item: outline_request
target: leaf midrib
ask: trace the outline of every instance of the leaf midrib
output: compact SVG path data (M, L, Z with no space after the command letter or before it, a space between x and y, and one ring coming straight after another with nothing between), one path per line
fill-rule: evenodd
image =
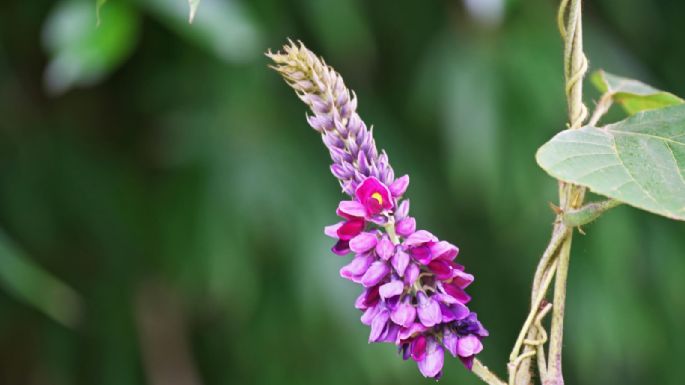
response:
M685 136L685 134L680 134L676 136L672 137L663 137L639 132L625 131L618 130L607 128L599 128L597 129L617 134L628 135L639 136L643 136L667 142L674 143L680 145L685 145L685 142L680 142L672 139L677 138L681 136Z

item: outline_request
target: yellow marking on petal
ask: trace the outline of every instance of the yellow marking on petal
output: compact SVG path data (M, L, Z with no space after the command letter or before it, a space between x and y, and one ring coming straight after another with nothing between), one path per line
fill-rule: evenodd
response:
M376 192L371 195L371 198L376 199L378 203L382 205L383 203L383 199L380 193L378 192Z

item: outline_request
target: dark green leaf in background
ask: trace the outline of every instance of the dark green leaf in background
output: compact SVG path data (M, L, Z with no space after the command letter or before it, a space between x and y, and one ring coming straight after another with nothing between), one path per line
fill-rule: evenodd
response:
M0 230L0 285L17 299L37 309L56 321L66 326L75 327L80 320L83 312L82 299L74 290L34 263L21 253L17 247Z
M49 15L43 28L43 42L50 56L50 60L44 75L44 80L47 91L53 94L60 94L73 87L91 85L99 81L120 65L131 53L138 39L139 25L137 11L121 1L108 3L105 7L102 2L96 3L96 11L94 15L92 1L66 0L58 2ZM101 20L98 27L97 20L98 16Z

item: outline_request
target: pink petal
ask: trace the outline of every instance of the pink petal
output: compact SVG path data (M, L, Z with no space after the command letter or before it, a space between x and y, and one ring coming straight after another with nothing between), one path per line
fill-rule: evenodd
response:
M353 218L344 222L337 230L337 237L342 240L349 240L361 233L365 225L364 220L359 218Z
M368 269L374 259L372 255L366 254L360 254L355 257L351 262L340 269L340 273L341 277L351 280L358 283L360 276L364 274Z
M404 199L399 203L398 207L395 211L395 220L398 222L403 219L408 215L410 207L410 200L408 199Z
M387 325L389 318L389 313L387 309L382 309L373 319L371 323L371 331L369 337L369 342L375 342L379 340L383 332Z
M444 332L442 341L444 346L453 357L457 357L457 348L459 339L456 333L451 330L450 328L446 328Z
M415 218L411 217L405 217L397 223L395 228L397 233L398 234L406 237L414 233L416 228L416 222Z
M424 265L430 263L433 258L432 254L429 247L425 245L420 245L414 247L410 249L410 253L413 258L417 261Z
M439 240L434 235L429 232L425 230L419 230L410 235L406 239L403 244L408 247L420 245L431 242L436 242Z
M338 207L338 212L348 216L355 217L365 217L366 211L364 207L360 202L356 201L341 201Z
M360 294L355 301L354 305L356 309L362 310L366 310L368 307L365 302L366 292L367 289L361 293Z
M434 293L432 297L437 301L442 304L453 305L451 304L459 303L456 299L449 295L438 292L439 293Z
M439 303L432 298L426 296L422 291L417 294L418 302L418 307L417 311L419 319L423 325L427 327L431 327L442 322L442 315Z
M405 252L399 249L398 249L391 259L391 263L393 267L399 276L403 277L408 264L410 260L410 256Z
M445 323L451 322L457 320L461 320L465 318L469 315L470 310L466 306L458 302L451 305L440 303L440 307L442 316L442 322Z
M424 359L418 362L418 366L421 373L426 377L434 378L439 376L443 367L444 361L444 351L442 346L432 338L429 338L426 347L426 354Z
M457 345L457 354L462 357L467 357L472 356L479 353L483 348L481 341L476 336L472 335L468 335L468 336L460 338Z
M389 187L389 189L391 193L394 197L398 197L403 195L405 192L409 184L409 175L405 175L401 177L396 179Z
M367 232L363 232L350 240L349 246L352 251L356 253L363 253L375 247L377 243L378 239L376 233Z
M385 299L393 297L399 295L403 292L404 288L404 282L397 280L384 284L379 287L379 293L381 297Z
M403 303L398 304L396 308L392 311L391 316L391 320L395 323L403 327L407 328L411 326L414 322L416 318L416 308L407 301L401 302Z
M381 306L374 306L369 308L365 311L360 319L363 324L367 325L371 325L371 324L373 320L380 311L381 310Z
M410 346L412 360L413 359L418 362L425 359L426 353L427 338L423 335L419 335L416 339L413 340Z
M452 283L456 286L463 289L470 285L474 280L474 276L459 270L452 270L452 276L453 274Z
M394 253L395 247L390 239L386 236L383 236L376 246L376 252L378 256L382 259L386 261L392 257Z
M378 286L373 286L375 287L366 288L358 297L355 302L355 308L362 310L365 310L371 307L373 307L379 302L380 298L378 291L379 291Z
M399 326L391 322L389 322L383 333L381 335L378 341L379 342L383 342L394 343L397 338L400 328Z
M417 334L422 333L428 329L420 323L415 322L407 328L402 328L398 335L398 342L405 341L413 337Z
M452 284L445 283L441 285L445 293L463 304L467 304L472 298L462 289Z
M377 261L373 263L362 277L361 280L362 285L366 287L370 287L375 285L379 283L390 271L390 269L386 263L382 261Z
M452 278L453 274L451 266L445 261L440 259L435 259L428 264L428 268L434 273L437 279L442 280L446 280Z
M459 249L455 246L445 241L441 241L431 246L431 252L434 256L434 258L439 258L451 261L451 260L455 259L458 254Z
M404 280L406 285L409 286L413 286L418 277L420 273L420 269L416 264L412 263L410 263L407 267L405 271L405 275Z
M349 241L343 240L339 240L331 249L332 252L338 255L342 256L346 255L350 252L349 245Z
M324 229L324 234L332 238L338 239L338 235L337 232L344 222L343 223L342 221L335 224L327 226Z

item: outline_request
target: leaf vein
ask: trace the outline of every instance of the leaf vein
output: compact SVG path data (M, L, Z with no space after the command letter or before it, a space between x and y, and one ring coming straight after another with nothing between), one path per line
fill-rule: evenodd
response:
M634 132L615 130L607 129L607 131L609 131L615 134L616 135L623 135L642 136L650 138L656 140L675 143L680 145L685 144L685 142L679 142L667 137L662 137L654 135L641 132Z
M678 161L676 157L674 152L669 143L665 143L667 148L668 148L669 152L673 158L675 165L676 174L678 174L680 178L680 179L683 183L684 186L685 184L685 178L682 173L679 166Z
M589 156L606 155L615 155L615 153L588 153L584 154L579 154L566 157L557 162L552 164L553 165L548 166L548 168L552 169L559 165L572 159L585 157Z
M599 171L613 167L619 166L623 166L622 165L621 163L617 163L615 164L605 165L601 167L595 169L582 175L577 177L578 180L580 180L586 177Z

